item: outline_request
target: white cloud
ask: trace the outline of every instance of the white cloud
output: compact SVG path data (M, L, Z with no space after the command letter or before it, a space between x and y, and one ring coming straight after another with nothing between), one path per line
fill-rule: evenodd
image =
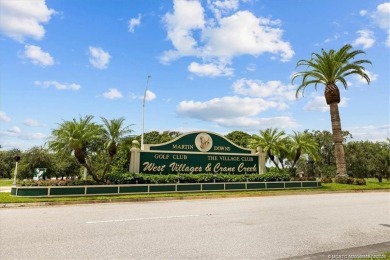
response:
M232 11L234 11L238 9L239 5L239 0L226 0L218 1L220 0L215 1L209 0L206 2L208 3L208 7L214 14L217 20L218 19L219 20L223 14L225 15Z
M178 0L174 0L174 12L165 14L163 21L166 27L168 35L167 36L175 48L174 50L165 51L161 58L161 63L167 63L183 56L196 56L198 51L196 50L197 44L196 40L192 37L192 31L202 29L205 23L204 18L204 10L200 2L196 1Z
M21 133L21 129L19 127L15 126L14 126L10 128L9 127L8 132L17 134Z
M129 32L134 33L135 29L135 27L140 26L141 22L141 17L142 19L141 13L140 15L139 13L137 18L133 18L129 20Z
M207 121L213 121L223 119L229 119L242 117L247 116L254 116L261 112L265 111L271 108L276 108L278 104L272 101L267 101L261 98L251 98L245 97L243 98L235 96L226 96L228 97L215 98L205 102L188 101L184 101L180 102L177 108L177 112L180 116L194 118Z
M0 132L0 136L3 136L17 138L23 140L41 140L46 138L47 136L41 133L28 133L16 132L19 130L15 129L10 129L6 132ZM9 130L14 130L13 132Z
M385 42L386 46L390 47L390 18L389 20L390 14L390 2L387 2L382 4L378 5L376 11L372 13L371 17L374 21L380 28L384 29L387 34L387 38Z
M267 110L278 107L278 102L268 101L261 98L255 98L231 96L229 97L216 98L205 102L185 101L180 102L177 108L177 112L179 116L191 118L209 122L213 122L222 127L234 128L257 129L265 127L270 127L291 128L298 127L298 124L290 117L285 116L270 118L259 118L258 114Z
M41 140L46 138L46 135L41 133L30 133L32 134L27 134L21 137L23 139L32 140L30 139L35 140Z
M246 95L254 97L261 97L265 98L266 97L271 99L292 101L296 99L295 94L296 90L294 86L290 84L285 86L281 81L272 81L264 82L257 80L247 79L243 78L238 80L233 83L232 87L235 93L243 95Z
M40 126L41 124L36 120L30 118L25 120L24 120L23 124L27 126L34 127Z
M156 98L156 94L153 92L149 90L147 90L145 94L146 94L145 99L145 101L151 101L155 99ZM133 93L131 93L129 97L132 99L138 99L142 100L144 99L144 95L140 96L136 95Z
M371 125L367 126L363 126L347 127L348 131L352 134L353 138L353 142L355 140L360 140L365 141L365 140L374 142L379 141L384 141L387 139L385 138L390 138L390 125L384 125L376 126Z
M118 90L115 88L110 88L108 92L103 93L103 97L107 99L111 99L111 100L115 99L119 99L123 97L122 93Z
M4 113L6 112L0 111L0 121L7 122L11 121L11 118L6 115L8 114Z
M53 87L58 90L78 90L82 87L80 85L73 83L60 83L56 81L42 81L44 82L39 81L35 81L34 84L38 86L41 86L45 88Z
M147 101L151 101L155 99L156 98L156 94L153 92L149 90L147 90L146 93L145 100Z
M291 59L294 53L289 43L281 40L281 38L283 31L277 27L280 23L278 20L271 20L267 18L257 17L248 11L239 11L231 16L221 18L219 22L219 27L209 27L204 29L203 32L202 39L207 43L203 51L206 56L225 58L229 59L235 56L243 55L247 54L257 56L267 52L273 54L281 54L281 61L287 61Z
M360 16L366 16L368 13L368 11L366 10L360 10L359 13Z
M384 29L390 29L390 23L389 19L390 11L390 2L388 2L386 3L380 4L377 6L377 10L372 14L372 17L378 26Z
M52 56L49 53L42 51L40 47L32 45L25 45L24 56L29 59L30 59L33 64L44 66L49 66L54 64L54 60Z
M329 105L327 105L325 98L323 95L316 95L314 92L311 96L311 98L308 102L304 107L303 110L308 111L319 111L324 112L329 111ZM347 98L341 97L340 104L339 102L339 107L345 107L347 104Z
M238 6L238 1L208 1L209 7L214 15L214 19L209 17L205 17L205 13L200 1L184 0L174 0L174 13L167 13L164 17L163 21L167 30L167 37L171 42L174 48L164 52L160 58L161 63L168 63L182 57L187 57L202 58L203 65L193 61L188 67L191 73L201 76L230 76L233 70L229 67L227 72L221 69L231 64L233 58L237 56L246 55L258 56L265 53L269 53L273 55L280 55L281 62L287 61L291 59L294 54L289 42L283 41L282 36L283 32L280 28L280 21L261 17L257 17L252 13L248 11L239 11L227 16L226 14L237 10Z
M220 126L227 127L235 129L239 129L243 128L248 129L256 129L254 130L269 128L283 128L281 129L290 128L296 128L300 126L293 118L286 116L280 116L282 117L264 118L244 117L236 118L235 120L223 119L215 120Z
M188 67L188 71L196 75L201 77L206 76L210 77L225 76L232 76L235 69L227 67L225 65L221 64L215 64L211 63L207 64L200 64L196 62L192 62Z
M38 40L43 38L45 34L45 30L43 24L48 22L55 13L54 9L49 9L46 5L45 0L37 0L33 1L29 0L0 0L0 15L1 19L0 26L0 31L7 36L17 41L22 42L25 38L30 37Z
M373 46L375 42L374 35L373 31L369 30L360 30L357 32L360 36L352 43L356 46L358 45L362 45L363 47L363 49L367 49Z
M102 69L106 69L110 60L111 57L109 53L104 51L103 49L96 47L90 46L89 49L89 54L90 56L89 61L95 68Z

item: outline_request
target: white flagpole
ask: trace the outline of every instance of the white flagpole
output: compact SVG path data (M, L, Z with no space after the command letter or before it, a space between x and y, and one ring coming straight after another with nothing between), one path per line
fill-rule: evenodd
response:
M143 100L142 109L142 126L141 143L141 150L144 150L144 117L145 105L146 97L149 81L149 80L151 77L149 74L147 78L147 83L145 89Z

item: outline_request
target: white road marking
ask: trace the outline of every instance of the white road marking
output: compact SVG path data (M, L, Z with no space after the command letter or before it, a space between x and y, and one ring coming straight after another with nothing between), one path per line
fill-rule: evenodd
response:
M125 219L110 220L96 221L91 221L85 223L87 224L93 224L106 223L123 222L134 221L153 220L167 219L182 218L195 217L199 217L202 215L181 215L177 216L173 216L159 217L141 218Z

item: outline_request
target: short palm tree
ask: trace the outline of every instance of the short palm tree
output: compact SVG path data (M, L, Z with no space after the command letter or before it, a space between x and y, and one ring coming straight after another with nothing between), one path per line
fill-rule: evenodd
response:
M293 131L293 135L291 137L291 145L290 147L292 163L291 168L293 169L301 156L301 155L306 154L311 158L315 159L315 160L319 158L318 152L319 148L317 143L315 140L309 133L305 132L297 132Z
M103 137L105 149L108 153L109 157L107 162L104 168L103 175L104 176L108 170L114 157L117 153L119 143L133 131L129 128L132 126L123 126L124 120L125 120L123 117L116 119L107 120L106 118L102 117L101 118L104 124Z
M132 126L123 126L124 118L122 118L108 120L102 116L101 118L104 124L103 137L105 141L105 146L108 151L110 158L114 157L117 152L119 142L129 134L133 131L129 128Z
M337 176L346 176L346 165L341 124L338 106L340 99L340 93L336 83L341 82L345 89L347 89L347 82L345 78L350 75L355 74L360 76L370 83L370 78L366 72L363 64L371 64L371 62L367 60L354 60L355 57L360 54L364 54L366 52L359 50L352 50L352 46L348 44L336 51L332 49L328 52L322 49L322 53L313 53L310 60L299 60L296 67L306 66L306 70L294 74L292 78L293 83L297 77L302 77L302 80L296 91L297 98L301 92L302 95L307 86L312 85L317 89L318 84L325 86L324 94L327 103L330 107L330 112L333 136L335 147L336 166L337 170Z
M94 116L90 115L89 116L81 117L78 120L74 119L71 121L63 121L58 128L52 131L50 139L48 143L50 149L56 152L66 154L73 154L77 160L79 164L85 167L90 175L97 181L98 178L91 165L88 159L88 151L95 151L101 141L103 132L101 126L92 122Z
M260 130L260 135L253 135L250 141L250 147L254 149L258 147L262 148L269 158L277 168L279 171L280 169L277 156L278 157L282 149L284 149L284 145L289 136L286 136L284 131L279 131L278 129L268 128L264 130ZM280 157L279 160L280 162Z

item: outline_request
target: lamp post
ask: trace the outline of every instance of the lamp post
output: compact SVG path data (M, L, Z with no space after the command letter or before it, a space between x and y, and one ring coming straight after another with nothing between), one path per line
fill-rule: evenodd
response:
M142 126L141 143L141 150L144 150L144 117L145 105L146 97L149 81L149 79L152 77L149 75L148 74L147 81L144 94L142 108Z
M14 159L16 163L14 174L14 180L12 186L16 187L14 186L16 186L16 181L17 173L18 163L20 160L20 156L14 156Z

